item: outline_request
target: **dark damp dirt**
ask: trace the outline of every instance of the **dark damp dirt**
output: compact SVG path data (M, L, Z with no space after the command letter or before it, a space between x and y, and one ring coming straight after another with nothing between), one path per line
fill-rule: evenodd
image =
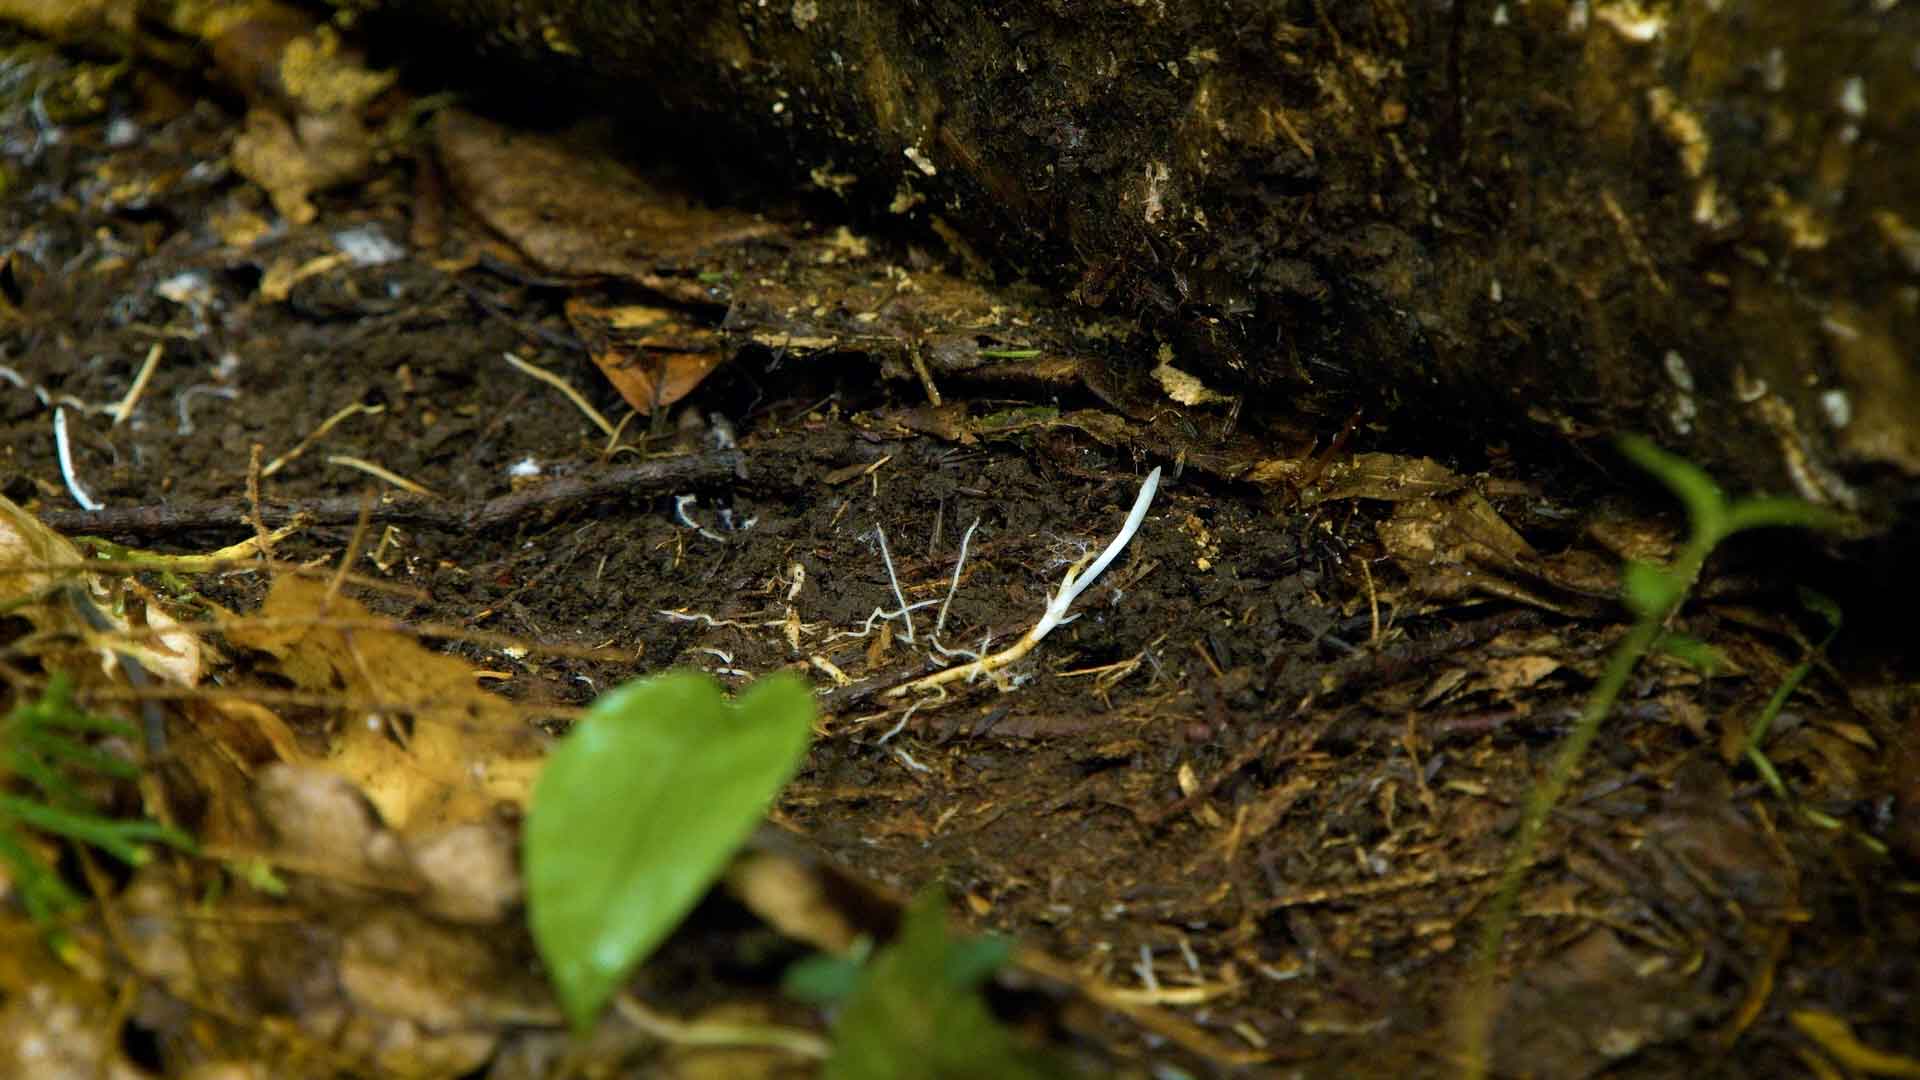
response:
M1452 1026L1476 935L1522 802L1626 626L1623 613L1581 619L1504 599L1419 604L1373 532L1385 504L1352 499L1304 509L1287 491L1230 483L1060 427L958 442L904 431L881 417L924 400L915 381L888 382L858 353L800 362L763 348L743 348L660 427L630 426L620 454L561 394L501 361L509 350L561 373L610 416L625 410L576 345L560 309L568 290L468 257L486 238L450 203L434 248L413 247L421 167L403 154L360 185L318 197L319 219L239 245L221 239L249 214L274 221L264 197L221 164L237 118L215 103L180 104L150 86L93 115L46 128L18 108L9 114L6 293L0 421L6 495L83 534L57 463L50 405L66 404L76 481L109 508L170 507L169 523L118 537L158 551L199 552L239 541L250 448L272 462L345 408L363 405L264 482L274 507L316 505L388 486L338 459L371 461L461 507L667 453L706 454L737 440L739 467L476 530L376 524L359 568L423 590L422 600L366 599L406 619L628 652L620 665L460 646L524 702L578 705L619 680L672 667L702 668L732 686L783 667L805 672L823 692L823 734L774 819L841 872L893 898L942 881L963 921L1055 955L1108 995L1102 1008L1054 990L1005 1002L1012 1017L1098 1051L1114 1070L1405 1076L1453 1072ZM1759 589L1690 607L1682 629L1735 661L1712 679L1665 660L1642 667L1555 819L1502 954L1512 993L1496 1041L1503 1069L1539 1076L1792 1075L1830 1054L1793 1022L1802 1010L1838 1015L1875 1050L1920 1054L1920 909L1905 869L1862 843L1911 844L1912 774L1899 762L1915 704L1884 672L1820 666L1780 717L1775 762L1829 829L1774 799L1729 749L1793 664L1809 631L1782 589ZM964 537L970 548L937 639L946 649L1002 648L1031 627L1069 566L1109 542L1153 465L1165 478L1141 533L1040 649L1000 674L908 708L879 691L925 672ZM666 1004L770 998L773 970L741 959L761 930L716 900L671 944L644 982ZM337 251L341 232L371 226L400 247L394 262L328 266L268 300L262 282ZM279 545L282 559L337 560L354 529L313 525ZM1491 500L1546 551L1575 539L1513 494ZM1591 476L1530 475L1506 461L1507 488L1582 498ZM162 359L124 423L109 413L156 344ZM257 604L259 579L239 575L205 586L223 604ZM884 555L913 611L912 627L869 617L897 606ZM980 414L1053 401L966 398ZM1374 449L1385 436L1362 429L1348 451Z

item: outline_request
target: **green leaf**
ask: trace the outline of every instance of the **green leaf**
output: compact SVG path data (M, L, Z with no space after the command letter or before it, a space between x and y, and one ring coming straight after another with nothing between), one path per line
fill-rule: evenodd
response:
M1797 527L1843 530L1851 521L1846 515L1796 498L1780 496L1759 496L1740 500L1729 509L1726 521L1727 534L1747 529L1771 527Z
M1627 563L1623 569L1623 601L1636 616L1643 619L1661 619L1684 594L1685 587L1678 577L1669 571L1644 562L1634 561Z
M791 998L807 1004L827 1005L839 1002L851 994L858 986L871 952L871 940L863 936L856 941L854 948L845 954L816 954L802 958L788 967L782 978L782 992Z
M1009 940L994 935L956 941L948 948L945 976L948 985L956 989L971 989L985 982L1012 957L1013 947Z
M993 971L981 962L1006 947L1002 944L983 952L974 942L955 942L947 935L944 896L938 888L929 888L908 909L897 940L878 953L859 986L848 999L834 1031L834 1050L823 1071L824 1080L1044 1080L1071 1075L1063 1065L1044 1053L1023 1047L992 1015L978 987Z
M1747 758L1776 797L1784 800L1789 796L1783 780L1764 753L1756 745L1749 745L1745 752Z
M0 867L6 870L32 921L43 928L57 915L81 901L80 896L64 883L50 865L38 855L0 818Z
M575 1030L587 1028L619 984L675 927L715 880L803 759L815 711L811 691L797 677L777 676L758 682L731 704L704 674L675 673L626 684L602 696L551 754L536 784L524 832L523 856L532 932Z
M1762 751L1773 723L1789 699L1812 671L1817 660L1838 633L1842 623L1842 612L1833 599L1802 585L1798 590L1803 606L1828 621L1829 630L1823 639L1810 647L1801 661L1788 671L1751 724L1747 739L1746 750L1749 760L1778 797L1785 798L1787 793L1783 782Z
M25 798L0 793L0 818L10 819L40 830L95 846L130 866L144 865L150 857L143 845L149 841L164 842L186 851L194 850L191 838L178 830L154 822L110 819L86 810L69 811Z
M1730 529L1726 528L1727 507L1724 494L1708 473L1685 459L1664 451L1644 436L1629 434L1618 438L1617 446L1624 455L1663 482L1686 506L1696 535L1724 536Z
M1655 643L1654 648L1675 657L1704 674L1711 675L1720 670L1724 662L1720 653L1710 645L1689 635L1664 631Z
M1797 592L1803 608L1811 613L1817 614L1827 622L1829 629L1828 639L1838 632L1843 624L1843 614L1841 608L1833 599L1822 593L1805 586L1799 586Z
M113 819L98 813L68 774L85 771L121 780L139 775L136 766L74 737L98 732L132 737L138 730L111 718L89 714L74 702L70 676L54 671L39 699L17 705L0 720L0 776L20 780L0 792L0 872L12 881L32 922L46 933L57 950L66 939L54 920L84 899L65 883L30 835L34 833L90 845L132 866L142 865L151 857L145 843L156 840L191 852L194 843L184 832L149 821Z

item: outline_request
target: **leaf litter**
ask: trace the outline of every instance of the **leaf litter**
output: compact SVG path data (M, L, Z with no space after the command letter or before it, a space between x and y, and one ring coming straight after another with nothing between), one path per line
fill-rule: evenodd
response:
M7 438L16 471L3 491L76 540L9 512L5 675L16 699L66 670L89 708L162 716L166 753L141 785L112 785L116 800L192 831L199 855L162 853L127 877L97 876L64 965L9 947L7 1045L68 1047L67 1075L228 1061L280 1075L547 1075L581 1060L768 1075L796 1064L791 1053L705 1046L689 1032L772 1024L828 1031L825 1015L772 989L804 949L886 938L921 885L944 883L955 919L1023 942L995 987L998 1012L1123 1074L1295 1065L1320 1075L1448 1072L1452 996L1520 803L1625 624L1615 597L1619 553L1659 551L1672 532L1581 471L1528 473L1507 456L1435 462L1363 422L1330 439L1309 420L1147 372L1156 344L1024 288L970 278L965 257L775 216L711 208L598 158L588 132L514 149L548 155L566 191L507 185L499 126L442 110L433 147L355 162L370 175L192 183L185 164L217 157L241 119L155 97L115 103L144 127L144 200L202 228L194 251L130 244L137 258L83 250L76 238L152 228L82 179L113 156L102 115L75 123L64 155L26 164L70 201L7 203L23 251L7 264L23 320L8 323ZM1741 765L1742 738L1808 637L1771 575L1809 560L1790 547L1726 560L1673 627L1732 661L1710 675L1672 658L1648 665L1553 821L1501 961L1509 989L1495 1056L1561 1075L1692 1069L1732 1054L1749 1075L1788 1074L1805 1061L1898 1070L1920 1057L1909 1024L1920 924L1905 872L1866 842L1914 857L1911 669L1818 664L1771 724L1766 753L1811 815L1791 812ZM825 714L811 758L748 846L787 867L787 886L714 895L631 981L626 1004L574 1047L524 928L514 849L542 748L600 689L670 666L705 670L731 685L785 669L812 678ZM73 472L112 511L169 504L133 537L192 555L244 541L248 445L285 464L263 486L263 525L297 525L302 504L329 510L272 541L277 563L203 565L182 583L151 563L79 571L103 550L67 500L44 401L66 403ZM892 702L883 693L951 664L872 611L945 609L942 643L984 653L1026 634L1067 570L1102 544L1153 466L1165 485L1137 536L1040 650L937 701ZM670 490L593 488L604 458L703 448L723 430L740 454ZM440 511L403 516L407 496L374 502L378 541L351 534L360 477L326 465L351 455L435 491ZM510 351L560 372L612 420L616 437L497 360ZM371 224L406 241L401 259L342 258L335 234ZM482 514L516 485L582 484L566 503ZM645 241L610 247L596 199L646 224ZM626 391L592 382L600 354L649 372ZM157 326L171 342L141 396L129 393ZM461 630L424 645L408 626ZM116 426L91 408L132 401ZM129 686L124 657L159 679ZM192 290L148 286L197 272ZM101 321L110 302L141 318Z

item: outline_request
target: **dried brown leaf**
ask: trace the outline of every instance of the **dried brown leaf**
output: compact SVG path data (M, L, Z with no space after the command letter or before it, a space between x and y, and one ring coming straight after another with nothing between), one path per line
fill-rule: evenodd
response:
M524 806L540 763L539 739L508 702L478 688L476 670L458 657L433 652L399 629L345 629L321 620L372 621L372 616L353 599L336 595L328 604L326 583L286 575L275 582L258 620L233 622L227 636L238 644L273 654L283 674L301 688L389 706L379 710L360 709L346 716L324 765L360 786L390 826L402 830L485 819L501 801Z

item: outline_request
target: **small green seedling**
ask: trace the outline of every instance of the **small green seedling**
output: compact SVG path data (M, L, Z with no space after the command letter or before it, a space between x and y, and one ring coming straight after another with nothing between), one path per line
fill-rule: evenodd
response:
M1012 947L1001 938L956 938L948 935L944 891L935 886L922 891L907 911L896 940L867 959L863 949L848 957L816 957L793 966L785 982L788 995L815 1003L839 1002L840 1010L833 1032L833 1049L821 1074L825 1080L959 1080L963 1078L1034 1080L1072 1075L1061 1062L1041 1051L1025 1047L991 1014L980 988L1009 958Z
M1788 795L1785 784L1762 750L1772 725L1787 701L1809 674L1817 661L1838 634L1842 624L1842 612L1830 597L1802 587L1800 594L1803 607L1822 618L1827 624L1827 633L1809 649L1805 657L1786 674L1750 727L1743 753L1777 798L1787 799Z
M1743 750L1745 758L1755 769L1775 797L1790 804L1803 820L1822 829L1847 833L1863 846L1884 858L1888 853L1885 843L1862 830L1849 828L1844 822L1814 807L1799 802L1793 798L1785 782L1764 752L1764 745L1773 724L1789 699L1804 681L1841 629L1842 613L1832 599L1809 589L1801 588L1802 607L1826 621L1827 631L1821 639L1811 644L1802 660L1788 671L1750 726Z
M49 932L55 919L82 899L34 848L24 829L93 846L131 866L143 865L150 857L147 842L161 842L191 851L192 840L181 831L153 822L107 818L94 810L69 777L71 772L86 772L124 781L138 777L137 765L82 741L88 735L109 735L131 740L139 738L139 730L120 721L88 713L74 702L71 678L56 672L38 700L15 707L0 723L0 825L0 861L13 881L31 920Z
M788 675L763 679L730 703L709 676L676 672L627 684L603 695L549 757L536 783L525 827L523 849L530 919L535 942L555 982L563 1009L576 1030L585 1030L631 971L674 929L724 869L803 759L815 714L812 694L803 682Z
M1642 436L1623 436L1618 445L1624 455L1663 482L1686 505L1690 537L1669 566L1631 561L1623 571L1623 602L1637 618L1631 630L1615 650L1573 728L1529 798L1485 922L1474 961L1474 994L1469 998L1464 1043L1467 1076L1484 1077L1490 1065L1490 1043L1494 1004L1492 984L1497 955L1526 870L1531 866L1546 819L1564 795L1584 755L1639 662L1650 653L1666 650L1695 665L1711 664L1715 659L1705 645L1665 629L1694 587L1709 555L1724 539L1744 530L1769 527L1840 529L1849 522L1845 516L1794 498L1765 496L1729 501L1709 475L1689 462L1664 451Z

